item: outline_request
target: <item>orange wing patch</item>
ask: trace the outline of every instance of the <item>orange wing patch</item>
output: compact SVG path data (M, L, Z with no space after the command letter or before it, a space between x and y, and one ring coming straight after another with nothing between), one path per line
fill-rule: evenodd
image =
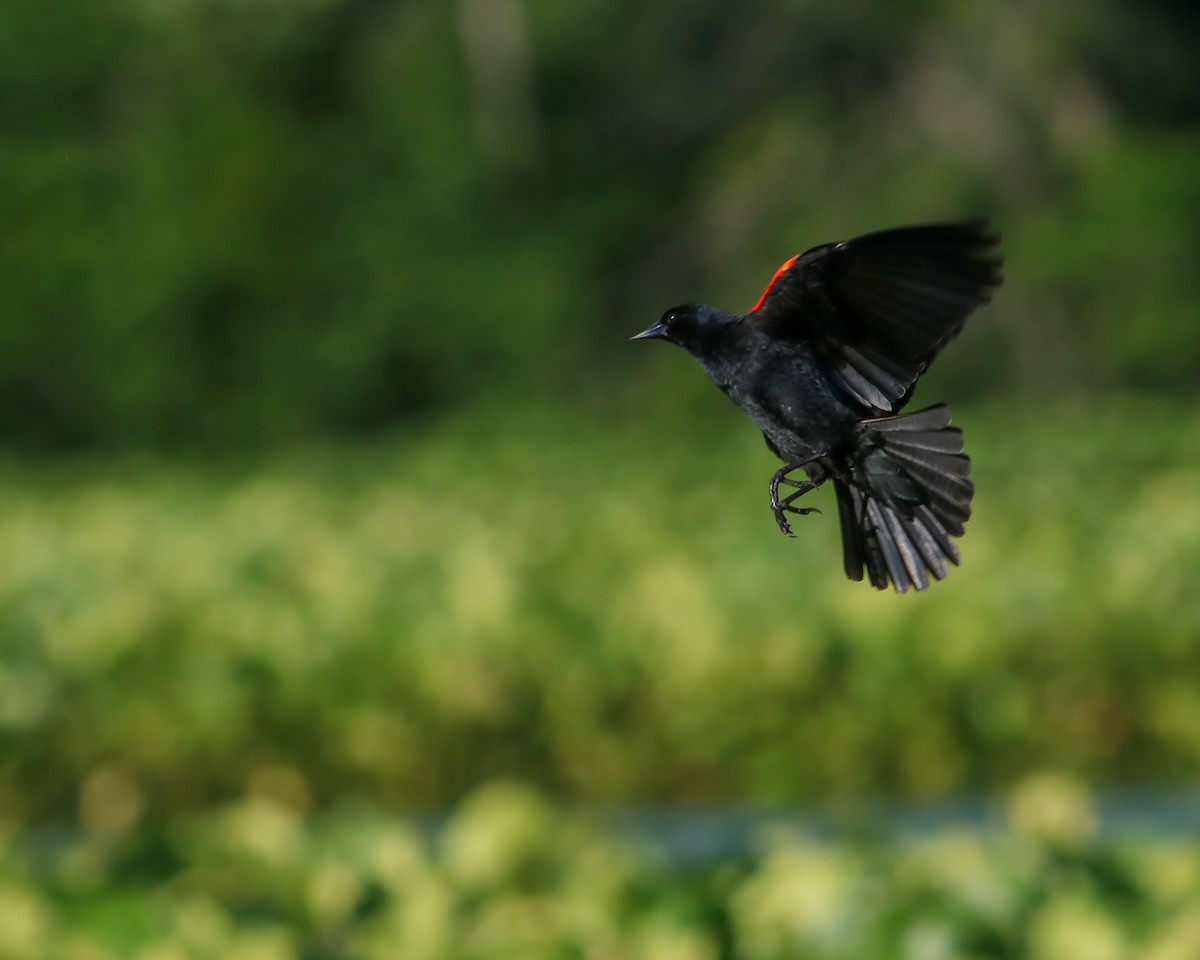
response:
M787 272L799 257L799 253L786 261L777 269L758 300L748 313L754 313L761 308L772 290L783 274Z

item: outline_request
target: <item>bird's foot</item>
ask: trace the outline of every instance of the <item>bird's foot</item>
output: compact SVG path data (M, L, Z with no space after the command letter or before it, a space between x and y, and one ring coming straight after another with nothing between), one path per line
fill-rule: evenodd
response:
M801 516L821 512L816 508L800 508L791 506L793 501L816 488L817 484L810 481L796 481L786 475L797 467L782 467L773 477L770 484L771 507L778 526L782 533L790 538L795 536L784 513L791 513ZM781 483L796 487L795 491L781 499L779 495L779 487Z
M785 511L791 513L801 516L805 516L811 514L819 514L822 512L817 508L798 508L782 505L777 508L773 508L774 517L782 533L789 537L795 537L795 534L785 516Z
M786 536L792 538L796 537L781 508L774 511L774 516L781 532Z

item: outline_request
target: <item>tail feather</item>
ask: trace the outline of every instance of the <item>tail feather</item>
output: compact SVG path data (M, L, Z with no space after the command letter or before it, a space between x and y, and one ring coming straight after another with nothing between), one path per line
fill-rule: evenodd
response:
M940 547L937 541L926 528L923 524L917 522L915 518L900 516L900 520L903 525L904 531L919 553L924 565L936 579L943 579L948 569L946 554ZM953 551L953 555L957 557L957 551Z
M898 590L902 592L910 585L920 591L929 586L924 559L911 539L900 518L894 510L886 510L876 501L872 501L870 507L874 521L878 524L881 517L883 522L880 528L888 535L881 538L885 547L884 551L892 578ZM889 542L894 545L892 551L887 548Z
M944 527L928 506L922 505L916 508L915 513L923 522L923 528L933 537L944 556L957 565L960 561L960 555L957 547L950 538L950 534Z
M845 569L851 579L862 580L865 571L874 587L885 590L890 583L901 594L911 588L925 590L931 579L944 579L950 564L958 564L961 556L951 538L962 536L974 489L969 477L970 460L964 455L961 431L951 426L949 412L943 404L910 414L866 421L849 477L834 478L843 535Z
M945 430L950 421L946 404L937 404L904 415L885 417L863 422L892 433L937 433ZM953 428L953 432L961 433L957 428Z
M924 493L926 502L953 535L960 536L963 532L963 525L969 516L969 505L973 492L973 485L966 476L948 472L955 468L946 467L931 459L921 460L915 458L910 453L889 447L888 458L901 466Z

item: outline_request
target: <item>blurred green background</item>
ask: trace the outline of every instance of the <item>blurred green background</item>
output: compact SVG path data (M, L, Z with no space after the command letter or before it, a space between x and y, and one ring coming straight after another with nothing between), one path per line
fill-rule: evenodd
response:
M0 24L0 959L348 958L811 958L1188 960L1200 954L1200 840L1151 816L1119 831L1103 815L1111 796L1164 796L1193 810L1200 760L1200 13L1183 0L844 3L591 0L4 0ZM805 519L794 542L777 535L762 490L775 464L754 430L681 352L626 341L669 306L694 299L744 310L781 260L809 246L889 225L984 215L1005 234L1006 285L926 378L915 402L949 401L965 431L978 491L959 570L918 598L880 594L842 578L835 511ZM735 851L701 856L687 825L729 813ZM895 811L945 811L968 797L987 817L932 816L926 830L898 830ZM797 829L793 812L822 810L832 828Z

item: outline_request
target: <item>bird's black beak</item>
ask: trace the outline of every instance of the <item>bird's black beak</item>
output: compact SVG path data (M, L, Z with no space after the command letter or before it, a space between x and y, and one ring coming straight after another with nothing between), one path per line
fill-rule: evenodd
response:
M631 340L652 339L665 339L667 335L665 325L661 319L645 330L630 338Z

